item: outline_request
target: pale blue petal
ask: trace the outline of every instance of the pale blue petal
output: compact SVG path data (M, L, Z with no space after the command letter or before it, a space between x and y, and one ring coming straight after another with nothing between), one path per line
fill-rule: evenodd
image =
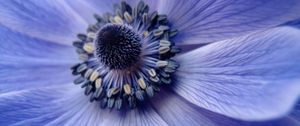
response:
M62 111L61 107L63 107L59 101L59 100L63 99L64 95L68 91L69 91L67 87L65 86L57 86L55 87L46 87L48 88L43 87L42 89L35 89L12 92L8 94L2 95L4 94L0 94L0 125L8 125L17 124L21 125L23 121L24 122L31 119L33 121L29 124L28 122L26 125L43 125L47 123L55 118L59 117L64 111Z
M284 23L288 21L293 20L300 17L300 0L192 0L188 1L180 0L161 0L159 4L158 10L162 13L167 14L170 21L173 25L173 27L178 29L179 33L174 41L176 41L180 44L188 44L209 43L221 40L239 36L259 30L261 30L276 26Z
M253 122L238 120L231 118L212 112L200 107L188 102L186 100L170 91L165 90L161 90L151 101L152 105L156 108L155 109L159 114L167 123L168 125L173 126L288 126L299 126L299 123L292 119L288 117L272 120L268 120L260 122Z
M235 118L246 120L262 120L276 118L284 115L288 113L297 99L300 93L300 35L300 30L289 27L278 28L233 39L226 40L211 44L182 55L176 58L180 63L180 67L176 74L176 84L173 90L192 103L212 111L226 115Z
M77 0L66 0L73 9L77 12L86 20L90 23L95 23L96 20L93 17L94 14L98 14L101 15L108 12L109 13L115 13L114 6L114 4L121 4L121 1L126 1L132 7L136 7L138 3L141 0L91 0L87 1ZM144 0L145 3L149 5L149 9L152 11L156 10L158 2L157 1L149 0Z
M111 12L110 13L114 12L113 8L113 4L115 4L121 1L122 0L90 0L86 1L80 0L66 0L66 4L67 2L71 8L77 13L85 20L90 24L92 24L96 23L96 20L93 15L96 14L101 15L107 12Z
M66 1L70 6L75 11L79 14L87 21L91 24L95 23L96 21L96 20L93 15L96 14L101 15L105 13L115 13L114 6L114 4L120 4L122 0L93 0L86 1L78 0L66 0ZM149 5L149 9L152 11L156 10L158 2L157 1L149 0L144 0L145 3ZM133 7L136 7L138 3L141 0L123 0L124 1L125 1Z
M0 0L0 24L4 25L14 30L28 35L34 37L55 42L67 44L71 45L71 44L75 37L78 32L84 32L87 26L86 22L76 13L62 0L25 0L27 1L21 0Z
M0 25L0 65L0 93L6 93L11 91L15 91L27 89L60 84L60 85L66 82L71 82L72 80L71 72L69 68L72 65L77 62L75 52L72 47L46 41L29 37L19 33L10 30Z
M242 125L238 121L229 118L209 111L190 103L183 99L179 96L169 91L159 91L161 92L155 96L151 101L151 102L161 117L171 126L237 126Z
M128 110L128 112L105 109L101 109L98 103L90 103L87 96L84 96L81 89L69 84L70 85L43 88L39 89L20 91L0 96L0 125L45 125L49 126L56 125L77 125L100 126L135 126L162 125L160 126L169 125L182 125L197 126L201 124L205 124L205 126L222 126L226 125L235 126L286 126L282 124L288 124L287 122L291 123L289 120L281 119L277 121L265 122L245 122L233 119L211 112L187 102L183 99L171 93L165 94L167 93L161 92L158 96L153 99L152 103L155 108L149 108L148 104L140 109Z
M300 125L298 121L297 123L297 121L293 119L288 117L283 117L285 118L282 118L274 120L268 121L255 122L251 122L245 123L247 122L242 122L243 124L243 126L298 126Z
M0 122L6 124L31 125L76 125L99 126L146 126L159 125L166 126L166 124L153 108L144 105L143 109L130 109L127 111L121 111L105 109L101 109L99 103L89 103L89 97L84 95L81 89L73 85L68 85L66 86L53 89L46 88L42 91L36 90L30 91L28 94L24 93L17 94L16 93L17 97L11 97L3 99L0 98L1 103L0 104ZM11 105L14 105L15 107L10 108ZM10 120L6 121L5 117ZM20 115L13 116L18 113Z
M143 2L149 6L149 12L156 11L157 11L159 4L160 4L158 0L143 0ZM133 7L137 7L138 3L142 0L124 0L128 3Z
M119 4L122 2L120 1L124 1L131 5L131 7L136 7L139 1L140 3L140 0L101 0L102 1L98 0L91 0L86 3L88 3L94 7L94 8L98 9L98 12L103 13L108 12L112 13L114 12L113 8L114 4ZM157 8L158 3L159 5L158 1L148 0L143 0L145 3L149 5L149 9L152 10L156 10Z

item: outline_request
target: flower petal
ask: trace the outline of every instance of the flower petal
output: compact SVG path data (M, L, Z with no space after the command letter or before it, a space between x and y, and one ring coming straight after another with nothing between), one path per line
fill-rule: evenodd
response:
M77 0L66 0L67 3L78 13L86 20L91 24L96 22L96 20L93 16L94 14L98 14L101 15L108 12L111 13L115 12L114 9L114 4L120 4L122 0L91 0L87 1ZM157 6L157 2L152 0L143 0L145 3L149 5L149 9L151 10L155 10ZM137 3L140 1L138 0L124 0L133 7L137 6Z
M175 39L179 44L190 44L209 43L229 38L241 36L254 31L261 30L279 25L294 19L299 18L300 12L300 0L284 0L286 1L278 0L250 0L252 1L246 0L192 0L188 1L176 0L161 0L158 9L160 13L167 14L170 21L173 24L174 28L177 28L179 32Z
M286 114L291 109L298 97L300 92L300 56L300 38L298 29L287 27L278 28L259 33L252 34L234 39L222 41L208 45L177 57L177 61L182 65L176 73L177 82L174 89L177 93L192 103L205 108L214 112L220 113L231 117L246 120L259 120L275 118Z
M293 119L288 117L283 117L285 118L282 118L274 120L269 121L255 122L249 122L247 123L243 122L244 125L244 123L249 125L245 125L247 126L299 126L299 122L298 122Z
M289 22L288 22L285 24L284 25L288 26L292 26L298 28L300 28L300 18Z
M157 11L157 9L159 2L158 1L150 0L142 0L143 2L149 6L149 12L156 11ZM131 5L133 7L137 7L138 3L142 1L140 0L124 0Z
M0 124L3 125L70 125L74 124L79 125L100 126L113 125L111 126L120 125L126 126L133 125L174 125L187 124L191 125L206 124L205 126L222 126L226 125L235 126L285 126L286 123L292 124L288 119L281 119L277 121L265 122L245 122L233 119L205 110L187 102L183 99L172 93L165 93L161 92L152 102L156 110L147 108L143 110L138 110L136 109L126 113L119 111L104 109L100 109L97 103L89 103L88 97L84 96L79 88L75 88L72 84L68 85L52 87L45 87L41 89L28 90L0 96ZM166 121L165 123L162 119Z
M43 89L25 90L3 95L4 94L0 94L0 124L3 125L9 125L16 124L19 122L25 121L32 118L33 122L29 125L38 125L36 124L42 125L46 123L52 118L58 117L58 116L63 113L58 113L61 112L59 107L61 107L59 101L56 100L58 99L62 99L66 90L66 86L59 86L55 87L43 87ZM44 116L47 114L48 118L39 118ZM37 124L33 123L36 122Z
M163 90L152 99L151 102L159 114L168 124L168 125L175 126L226 126L224 125L232 126L236 126L240 125L238 121L229 118L206 110L188 102L172 92Z
M0 25L0 64L0 93L4 93L6 92L20 90L45 86L60 83L71 82L72 79L69 68L76 60L75 55L75 51L69 46L62 45L38 39L32 38L16 32L10 30Z
M101 125L106 126L108 125L113 126L120 125L127 126L166 125L166 124L152 108L148 107L141 109L135 109L126 111L120 111L105 109L101 109L99 103L90 103L89 98L82 93L82 89L75 87L72 85L70 85L54 90L46 90L45 89L46 93L35 91L31 91L31 94L26 96L22 94L20 96L22 98L15 97L10 100L5 98L8 104L4 104L4 106L0 106L0 108L9 107L2 112L0 111L0 115L7 116L14 119L13 121L9 121L8 120L9 124L28 125L80 125L97 126ZM12 104L15 106L24 107L30 106L22 110L15 108L9 108L11 101L16 101ZM20 112L22 116L13 116L18 112ZM51 95L51 97L58 96L57 98L53 99L48 99ZM56 93L59 91L63 91L65 93ZM31 113L33 114L29 116L25 115ZM40 98L45 97L47 98L44 100ZM0 121L4 121L0 117ZM47 93L47 96L42 95ZM35 107L37 106L44 106L42 107ZM18 111L11 111L15 109ZM51 91L56 91L52 93ZM28 100L29 102L25 102ZM16 117L17 119L13 118Z
M120 2L122 0L91 0L87 1L77 0L66 0L66 3L77 13L82 17L89 23L91 24L96 22L96 20L93 15L96 14L102 15L103 14L107 12L111 12L110 13L114 12L113 7L113 5Z
M64 1L60 0L42 0L44 1L36 0L29 0L25 1L21 0L10 0L8 1L0 1L0 23L16 31L21 32L28 35L42 39L60 43L68 44L70 45L72 41L78 32L83 32L87 26L86 22L75 13L72 10Z
M200 107L190 103L181 97L177 95L170 91L165 90L161 90L151 101L152 105L156 108L155 109L159 114L168 124L168 125L177 126L187 126L185 125L192 126L288 126L299 126L299 123L298 123L294 120L288 117L286 117L278 119L259 122L252 122L233 119L216 113L212 112Z
M114 12L113 9L113 4L117 3L122 0L91 0L87 1L77 0L66 0L66 1L73 10L77 13L89 23L91 24L96 22L96 19L92 16L95 14L100 14L100 15L106 12Z
M296 105L294 111L293 109L292 113L290 117L298 121L299 125L300 123L300 100Z

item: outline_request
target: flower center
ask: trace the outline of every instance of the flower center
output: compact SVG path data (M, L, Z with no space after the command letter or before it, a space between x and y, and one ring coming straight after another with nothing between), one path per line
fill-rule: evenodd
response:
M136 63L139 60L141 52L141 42L140 44L141 39L138 34L135 33L132 29L125 25L113 24L110 23L105 25L101 28L97 34L96 40L94 41L96 49L95 54L100 61L104 64L112 69L124 69L129 67Z
M162 86L170 86L172 75L180 65L171 58L181 51L170 38L176 35L177 31L170 26L166 15L161 15L154 11L149 13L149 6L141 1L133 8L124 1L115 6L115 13L105 13L103 16L95 15L97 23L89 26L86 34L78 34L78 40L72 43L82 62L71 67L73 76L79 76L74 80L74 84L79 85L83 88L85 95L89 96L91 102L96 101L100 103L101 108L133 108L139 105L143 105L143 101L154 96Z

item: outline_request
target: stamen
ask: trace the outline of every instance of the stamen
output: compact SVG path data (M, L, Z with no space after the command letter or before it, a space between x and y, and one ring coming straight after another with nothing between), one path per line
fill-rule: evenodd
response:
M100 88L102 85L101 86L102 82L102 80L103 79L99 78L95 81L95 88Z
M145 89L146 88L146 84L144 79L143 78L139 78L141 79L138 79L138 83L141 89Z
M136 91L135 95L136 93L136 97L139 101L143 101L144 99L144 92L140 90Z
M131 88L129 84L125 84L124 86L124 90L127 95L130 95L131 93Z
M157 63L156 61L156 65L158 68L162 68L167 66L168 64L168 62L166 61L158 61Z
M110 97L117 94L120 90L117 88L111 88L107 93L107 97Z
M159 53L162 54L164 54L170 51L170 48L165 46L161 46L159 49Z
M92 54L94 51L94 47L92 42L88 42L90 43L85 43L83 47L83 48L87 53Z
M155 37L160 37L164 32L164 31L160 29L157 29L153 31Z
M154 69L150 69L149 71L148 69L148 72L151 77L155 77L156 75L156 71Z
M122 105L122 100L123 99L119 98L115 101L115 107L118 109L120 109Z
M85 72L84 76L85 78L89 78L92 73L93 73L93 69L89 69Z
M154 95L154 91L152 87L153 86L149 86L148 88L147 86L146 92L149 97L153 97Z
M125 12L124 15L124 17L127 22L127 23L131 23L133 19L132 18L128 12Z
M166 40L160 40L160 46L164 47L168 47L171 46L171 42Z
M92 82L96 80L99 75L100 74L96 71L93 71L93 72L90 77L90 81L92 81Z
M181 51L170 38L176 35L178 31L169 26L167 15L160 15L157 11L149 12L149 6L142 1L139 2L136 7L132 7L123 1L121 4L114 6L115 10L114 13L106 13L102 16L95 14L96 24L89 25L86 34L78 34L77 37L79 40L74 41L73 44L82 62L71 67L73 75L78 76L74 81L74 84L79 85L84 89L84 94L89 96L91 102L95 101L99 102L101 108L111 108L122 109L124 105L132 108L136 108L138 102L142 102L146 99L154 96L156 92L160 91L160 87L166 85L170 86L172 81L171 76L180 65L171 58Z
M123 21L121 17L117 16L114 17L114 22L118 24L123 24Z

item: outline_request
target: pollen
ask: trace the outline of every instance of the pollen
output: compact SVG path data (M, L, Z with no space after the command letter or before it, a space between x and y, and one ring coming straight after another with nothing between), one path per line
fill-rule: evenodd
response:
M124 86L124 90L127 95L130 95L131 93L131 86L129 84L125 84Z
M100 74L96 71L95 71L91 74L90 78L90 82L91 80L92 82L96 80L99 75Z
M141 79L138 79L138 85L139 85L141 89L146 89L146 84L144 79L143 78L139 78Z
M94 52L94 46L92 42L88 42L90 43L85 43L83 47L83 48L86 52L90 54Z

